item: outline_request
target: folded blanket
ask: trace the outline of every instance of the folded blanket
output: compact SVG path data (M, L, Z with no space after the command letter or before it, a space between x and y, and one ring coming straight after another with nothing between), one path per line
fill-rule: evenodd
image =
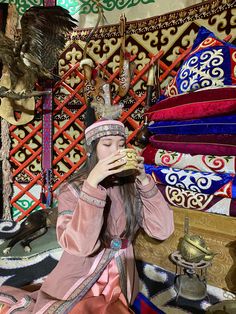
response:
M176 151L169 151L162 149L158 149L152 146L152 144L148 144L144 150L142 151L142 155L146 164L151 164L160 165L182 169L201 171L220 173L229 173L236 174L236 156L231 156L197 155L193 155L185 153L181 153Z
M157 149L161 149L169 151L177 151L177 152L189 154L194 155L204 155L225 156L236 156L236 146L228 144L223 143L221 144L207 143L189 142L180 142L159 140L155 136L151 136L149 140L153 147Z
M202 135L202 134L197 135L179 134L156 134L152 137L157 140L175 142L188 142L193 143L195 142L200 143L204 143L223 144L221 143L228 144L234 146L236 146L236 135L232 134L206 134Z
M181 94L174 97L169 98L162 100L155 105L150 108L146 113L148 119L156 121L161 120L173 120L194 119L208 116L212 116L219 115L227 113L236 112L236 87L223 87L221 88L214 88L196 91L185 94Z
M172 168L165 166L161 166L149 165L145 164L145 172L155 177L155 181L161 183L165 185L171 186L187 190L206 194L215 195L223 197L236 198L236 176L231 174L225 173L224 174L209 172L204 172Z
M232 115L216 117L210 117L199 119L192 120L176 121L162 121L151 123L149 124L148 129L152 134L236 134L236 114Z
M185 190L175 187L167 186L157 183L157 186L164 197L169 204L177 207L189 209L198 210L230 216L236 217L236 200L228 198L222 198L217 196Z

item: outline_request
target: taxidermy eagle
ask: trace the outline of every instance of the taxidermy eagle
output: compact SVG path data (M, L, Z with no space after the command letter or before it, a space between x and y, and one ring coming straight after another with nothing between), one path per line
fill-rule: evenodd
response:
M56 65L60 55L65 46L66 40L65 35L73 30L76 25L76 20L72 18L67 10L59 6L51 6L47 7L39 6L33 6L26 11L23 15L20 22L21 26L21 38L14 41L7 37L0 31L0 60L5 67L10 77L10 88L0 87L0 97L18 98L24 98L32 96L32 92L38 79L43 79L45 80L54 78L52 71ZM15 87L20 80L24 89L21 93L15 93Z

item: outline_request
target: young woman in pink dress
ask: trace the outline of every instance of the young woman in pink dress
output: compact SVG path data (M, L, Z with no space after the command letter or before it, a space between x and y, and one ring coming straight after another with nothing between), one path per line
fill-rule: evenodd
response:
M0 313L32 313L73 314L77 313L88 314L131 313L130 306L138 293L138 280L132 243L139 228L143 228L149 236L161 240L168 238L172 233L174 228L172 211L157 188L151 176L145 173L142 156L138 156L136 160L136 174L125 177L121 177L122 166L126 164L125 153L119 150L125 147L125 127L121 122L114 120L102 120L94 123L85 130L85 134L88 156L86 163L60 190L58 198L58 208L59 214L56 227L58 240L63 250L62 256L56 267L48 276L39 290L30 293L18 288L4 286L0 287L0 301L4 306Z

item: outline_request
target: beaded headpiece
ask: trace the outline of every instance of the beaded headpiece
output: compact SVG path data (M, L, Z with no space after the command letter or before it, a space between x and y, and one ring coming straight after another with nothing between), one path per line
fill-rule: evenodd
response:
M85 134L86 144L89 146L95 140L105 136L118 135L125 137L126 137L125 128L124 124L122 122L115 120L99 120L101 121L97 121L85 129Z

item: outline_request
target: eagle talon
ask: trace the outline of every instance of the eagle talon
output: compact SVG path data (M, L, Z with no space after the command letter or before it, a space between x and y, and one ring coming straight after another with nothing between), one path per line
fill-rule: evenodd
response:
M15 94L15 92L13 90L9 89L3 93L5 97L10 96L13 94Z
M26 96L26 90L23 90L18 93L20 96Z

